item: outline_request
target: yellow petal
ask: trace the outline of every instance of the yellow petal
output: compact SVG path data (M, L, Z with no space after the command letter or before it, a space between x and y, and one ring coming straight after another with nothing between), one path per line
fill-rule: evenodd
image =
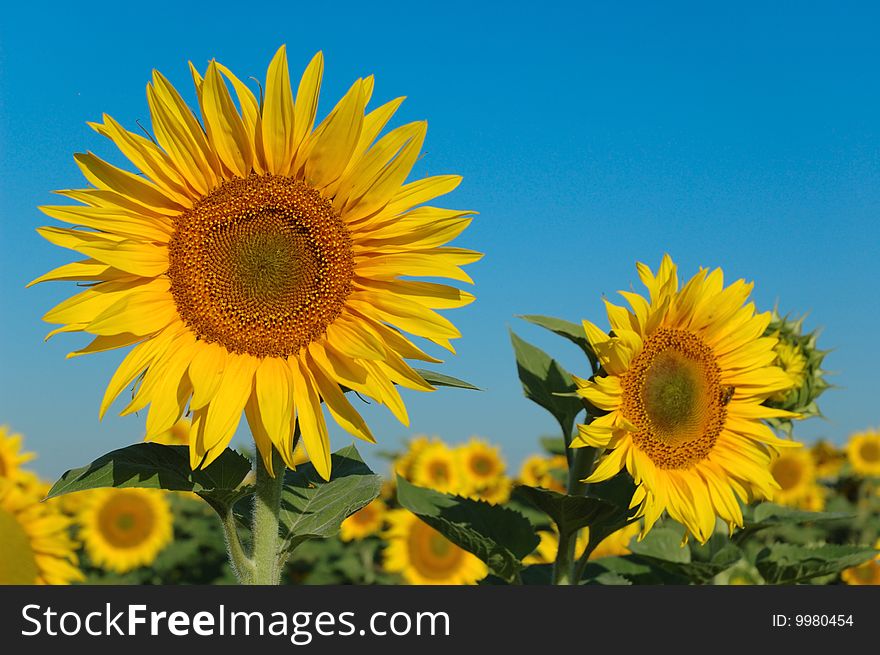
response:
M294 111L293 151L296 153L313 128L317 110L324 65L323 54L320 50L314 56L305 70L298 87ZM300 168L296 164L294 170Z
M304 171L306 181L314 187L321 189L338 179L345 169L358 142L362 126L365 101L363 80L357 80L329 115L310 136L308 142L304 145L306 156Z
M293 380L288 363L280 358L268 357L262 361L257 369L255 379L255 392L262 423L270 440L281 453L285 452L290 441L293 424L294 399L292 390Z
M329 480L331 472L331 463L329 437L325 420L321 408L320 398L315 388L315 384L307 367L303 365L298 358L292 358L290 368L293 379L293 390L295 406L302 438L311 460L316 470L323 479Z
M202 99L205 124L210 140L220 159L232 172L240 177L245 177L251 170L253 158L251 140L230 96L229 92L218 71L216 65L212 62L207 71L202 89Z
M276 53L269 65L266 81L266 93L262 114L262 139L268 171L274 174L286 174L292 161L294 132L294 106L289 76L286 47L282 45Z

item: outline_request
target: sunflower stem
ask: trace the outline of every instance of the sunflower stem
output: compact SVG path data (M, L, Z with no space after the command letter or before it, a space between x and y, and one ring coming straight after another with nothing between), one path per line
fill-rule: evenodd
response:
M248 557L243 548L239 537L233 512L230 507L221 517L224 532L226 539L227 549L233 569L237 578L241 584L249 584L253 577L254 573L254 562Z
M254 569L250 584L259 585L276 585L280 583L281 569L279 523L280 501L286 467L279 453L273 447L271 456L275 477L270 475L258 450L256 457L256 492L254 498L253 527L253 563Z
M553 583L558 585L577 584L578 580L578 568L575 561L575 553L577 538L577 530L573 533L560 534L558 551L553 569ZM581 480L589 476L596 454L596 449L592 447L582 447L580 448L567 450L574 451L570 459L571 463L569 470L567 489L568 495L582 495L589 486Z

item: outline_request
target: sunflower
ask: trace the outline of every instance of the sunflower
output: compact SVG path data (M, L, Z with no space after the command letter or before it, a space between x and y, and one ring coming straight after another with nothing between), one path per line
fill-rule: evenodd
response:
M835 478L839 475L843 465L847 458L845 453L840 450L833 444L824 440L819 440L810 448L810 452L813 459L817 477L822 478Z
M192 425L190 420L185 418L178 421L168 430L162 433L146 440L165 445L182 445L189 446Z
M771 395L792 386L790 377L774 365L776 339L762 336L771 314L755 314L754 304L744 305L753 286L740 280L725 288L722 271L702 269L680 289L675 265L667 254L656 276L646 265L638 263L639 276L650 292L649 300L633 292L621 292L632 310L606 302L612 331L610 335L584 320L585 333L603 368L593 381L575 378L580 396L605 413L586 425L580 425L577 445L605 448L604 456L586 482L591 483L609 479L625 467L638 485L631 503L639 517L644 516L643 537L665 510L702 543L713 533L717 515L732 527L743 523L738 499L771 498L777 485L769 471L773 449L800 444L778 439L761 419L793 414L761 405Z
M40 498L7 481L0 481L0 581L0 585L29 584L66 584L84 579L78 565L75 544L69 536L70 520L52 506L39 502Z
M389 527L384 535L388 543L384 553L384 567L388 572L400 573L409 584L441 584L454 585L473 584L485 577L488 572L487 566L473 554L460 548L407 510L391 510L387 515Z
M773 496L774 501L782 505L798 506L814 488L816 478L813 460L809 452L804 450L788 450L781 453L773 459L770 468L771 473L779 488Z
M465 479L460 468L460 463L454 451L439 440L424 447L412 465L412 475L411 482L417 485L434 489L444 493L458 494L463 491Z
M776 365L784 371L791 381L791 388L777 392L769 399L778 402L784 402L789 395L802 387L806 379L807 360L803 353L796 344L778 341L774 349L776 356ZM778 332L775 337L779 339Z
M12 434L7 426L0 426L0 480L7 479L5 480L15 481L22 475L21 465L30 461L36 457L35 453L27 452L22 452L22 436L19 434Z
M589 559L593 560L604 557L619 556L630 554L629 545L632 539L639 533L640 529L639 523L635 522L616 531L605 538L594 548L590 555ZM588 539L589 533L589 527L582 531Z
M509 500L513 487L513 480L505 475L497 478L489 484L478 489L471 488L470 492L466 492L462 495L472 499L485 501L490 504L503 504Z
M566 457L562 455L548 457L541 455L532 455L524 460L520 470L519 479L521 483L529 486L540 487L556 491L561 493L565 491L565 486L561 481L568 468Z
M841 579L848 585L880 585L880 554L874 559L855 567L848 568L841 572ZM874 545L874 549L880 549L880 539Z
M387 507L383 501L377 498L344 520L341 525L340 538L344 541L358 540L377 533L381 530L387 510Z
M505 473L505 464L497 446L493 446L483 440L472 438L469 442L457 447L455 451L459 458L461 470L464 474L468 486L474 490L479 490L490 486Z
M91 560L100 567L121 574L138 567L152 564L159 552L172 540L173 522L170 506L163 492L157 490L133 488L102 488L87 492L89 497L78 517L80 528L80 537Z
M853 469L856 474L867 477L880 476L880 431L874 430L870 430L853 434L847 444L846 449L847 456Z
M124 388L134 383L135 393L122 415L150 408L145 422L148 441L169 430L188 411L192 414L191 465L206 466L225 450L244 412L270 475L272 445L291 467L295 416L315 468L326 479L330 473L330 448L322 403L343 429L370 442L375 439L343 391L351 389L384 405L405 425L409 417L396 385L425 392L435 389L404 360L439 361L415 346L402 330L454 352L450 340L461 336L453 324L433 310L466 306L474 296L449 285L400 278L422 276L472 282L460 267L482 257L474 251L444 246L469 226L473 212L422 205L455 189L461 178L447 174L404 183L420 155L427 123L414 121L378 137L403 100L399 97L365 114L375 84L371 76L356 81L327 117L314 128L324 62L320 52L309 63L293 96L286 53L282 45L270 63L262 101L224 66L212 60L203 75L191 66L201 117L200 121L165 77L155 71L147 93L155 141L127 131L109 116L90 126L113 142L141 173L127 172L87 152L74 158L93 188L58 192L82 204L41 207L46 215L76 227L40 227L39 233L52 243L86 255L33 281L70 280L89 283L89 287L50 310L43 319L62 326L50 333L83 331L96 338L72 356L132 346L110 381L99 410L102 416Z
M394 473L403 477L408 480L412 480L412 472L413 466L423 449L433 442L439 441L436 438L432 439L425 435L418 435L411 438L408 442L406 451L401 455L395 459L392 469Z

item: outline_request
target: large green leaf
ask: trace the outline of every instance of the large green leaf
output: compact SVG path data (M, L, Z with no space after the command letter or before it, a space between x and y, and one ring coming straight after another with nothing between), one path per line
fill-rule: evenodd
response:
M483 502L440 493L434 490L413 485L398 475L398 499L401 505L457 545L485 561L491 571L504 580L511 581L523 566L521 560L538 546L539 539L529 521L522 515L512 510Z
M560 533L566 535L571 534L584 527L606 521L617 514L619 510L617 506L608 501L588 496L572 496L541 488L521 485L514 490L513 497L525 500L544 512L553 519Z
M78 491L104 487L126 488L130 487L155 488L177 491L208 492L217 491L237 491L252 468L250 460L228 448L207 467L193 471L190 467L189 448L185 446L170 446L153 443L140 443L107 453L86 466L66 471L49 491L48 498Z
M355 447L351 445L332 454L331 469L332 473L330 481L324 481L310 462L286 472L281 499L280 520L286 547L291 550L308 538L324 538L337 534L344 519L362 508L378 496L381 485L381 478L373 473L363 461Z
M581 325L562 319L539 315L521 315L520 318L551 331L569 340L578 346L586 355L590 361L594 372L598 370L598 362L595 354L586 337L585 329Z
M414 368L413 370L421 376L427 382L435 386L441 386L479 391L480 389L470 383L457 378L426 369Z
M813 578L837 573L847 568L856 566L870 560L876 556L877 551L869 547L844 545L824 545L817 547L809 547L786 544L771 544L758 553L755 566L768 584L793 584L807 581Z
M551 413L560 425L564 438L568 441L571 437L576 417L585 408L579 397L555 395L559 393L570 393L575 391L576 387L569 372L543 351L523 340L511 331L510 335L515 354L518 372L526 397L533 401Z

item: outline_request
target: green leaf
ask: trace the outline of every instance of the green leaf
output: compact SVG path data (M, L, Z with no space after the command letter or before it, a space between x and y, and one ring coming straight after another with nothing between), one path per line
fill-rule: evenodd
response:
M286 472L281 498L280 520L286 548L291 550L308 538L324 538L337 534L341 524L347 517L361 509L378 496L381 485L381 478L373 473L363 461L355 447L351 445L331 455L331 480L324 481L310 462Z
M791 525L799 525L822 522L839 521L853 518L852 514L833 512L811 512L768 503L762 503L753 509L747 508L744 512L744 527L735 534L732 540L736 543L741 543L747 538L765 529Z
M458 546L472 553L485 562L491 571L504 580L511 581L523 566L521 560L538 546L539 539L528 520L517 512L500 506L440 493L434 490L413 485L399 475L397 481L398 487L397 494L400 504Z
M586 337L585 330L581 325L557 318L539 315L522 315L518 317L529 322L549 330L560 336L564 337L578 346L586 355L590 361L594 371L598 370L598 361L594 352L589 342Z
M560 533L566 535L571 534L582 528L608 519L618 513L619 508L606 500L588 496L572 496L541 488L519 485L513 492L514 497L526 500L552 518Z
M97 459L92 464L65 472L49 491L48 498L78 491L105 487L126 488L130 487L151 488L179 491L207 492L237 490L251 469L250 460L228 448L213 462L203 469L193 471L190 467L189 448L185 446L170 446L153 443L140 443L113 451Z
M636 541L631 545L630 549L634 554L668 562L687 563L691 562L691 553L690 549L682 546L683 531L674 529L670 527L661 526L652 528L641 542Z
M715 576L742 560L742 551L724 536L719 534L713 535L705 545L696 544L676 550L675 539L680 539L683 532L666 528L654 528L641 544L635 544L631 547L633 558L647 564L673 578L696 584L705 584L710 582ZM665 530L661 534L662 546L655 541L653 546L646 551L641 548L656 530Z
M576 388L571 376L562 366L543 351L523 340L511 331L510 335L515 354L518 372L526 397L538 404L552 414L559 424L567 443L571 437L576 417L585 408L580 398L553 395L557 393L575 392Z
M562 438L556 437L544 436L539 439L542 448L548 453L552 455L566 455L566 446L564 441Z
M807 581L813 578L837 573L847 568L856 566L876 557L877 551L869 547L844 545L825 545L817 547L807 547L788 544L771 544L758 553L755 565L768 584L793 584Z
M414 368L413 370L421 376L427 382L435 386L441 386L481 391L482 390L470 383L451 376L432 371L426 369Z

